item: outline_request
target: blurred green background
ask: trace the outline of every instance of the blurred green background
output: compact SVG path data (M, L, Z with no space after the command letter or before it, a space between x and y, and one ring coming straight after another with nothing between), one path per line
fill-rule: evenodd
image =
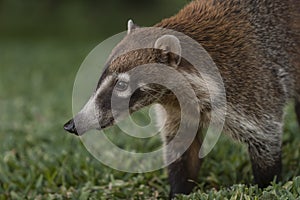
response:
M19 0L0 0L0 37L16 39L17 38L29 38L34 39L41 38L70 40L89 39L100 40L124 30L128 19L133 19L142 26L150 26L162 19L176 13L188 0L174 0L170 1L164 0L120 0L104 1L90 0L86 1L80 0L44 0L40 1L34 0L23 1Z
M150 26L175 13L189 1L185 0L122 0L100 1L92 0L86 1L72 0L0 0L0 199L146 199L167 198L168 190L166 170L143 174L131 174L116 171L101 164L88 153L78 138L64 132L62 126L72 115L72 88L76 73L85 57L95 46L108 37L126 30L127 20L132 18L139 26ZM284 183L270 188L262 192L253 186L249 188L244 185L229 186L234 184L251 182L252 178L251 169L246 148L223 137L203 166L199 178L197 198L205 199L227 197L266 197L294 197L299 196L300 179L295 177L300 174L299 131L294 115L290 107L284 138ZM135 142L134 146L142 151L150 149L158 144L144 142ZM132 144L130 140L124 140L122 146Z

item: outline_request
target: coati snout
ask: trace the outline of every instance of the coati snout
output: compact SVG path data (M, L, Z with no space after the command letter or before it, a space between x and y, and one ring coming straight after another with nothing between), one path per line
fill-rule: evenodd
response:
M74 120L72 118L71 120L67 122L64 126L64 130L65 130L76 135L78 135L78 133L76 129Z

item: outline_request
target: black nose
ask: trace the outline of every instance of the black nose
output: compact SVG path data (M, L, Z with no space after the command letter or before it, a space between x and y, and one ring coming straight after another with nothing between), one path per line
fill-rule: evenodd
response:
M65 130L76 135L78 135L78 133L76 129L74 120L72 118L71 120L67 122L64 126L64 130Z

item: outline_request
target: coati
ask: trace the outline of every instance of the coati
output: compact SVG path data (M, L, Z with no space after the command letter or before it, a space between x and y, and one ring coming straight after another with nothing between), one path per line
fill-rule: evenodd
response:
M190 3L174 16L163 20L154 26L178 31L192 38L202 45L216 64L223 80L226 93L227 109L224 128L224 132L236 140L245 143L248 147L254 178L259 187L266 187L276 176L279 181L281 173L281 140L284 112L284 107L290 99L295 99L295 111L300 122L300 0L195 0ZM153 48L135 50L117 57L113 58L120 48L125 48L135 42L140 34L152 34L151 32L145 33L141 28L129 21L128 26L128 34L113 51L105 70L101 76L95 92L85 107L71 120L65 124L64 129L72 133L81 134L92 128L105 128L114 124L110 101L113 96L122 99L130 99L130 110L134 111L154 103L160 103L165 107L167 115L165 126L162 132L166 144L174 137L180 115L180 107L173 96L162 87L150 85L142 89L138 89L130 96L115 94L114 88L124 93L131 88L130 78L127 72L137 66L150 63L161 63L172 67L185 76L195 77L195 81L190 79L197 96L201 115L210 110L209 105L202 103L207 101L207 95L199 94L204 90L198 89L205 87L201 81L197 82L199 74L195 73L190 65L173 52L179 47L180 41L176 36L164 35L165 40L161 41L165 48L158 48L157 41L153 41ZM196 180L202 160L197 157L201 144L200 137L196 137L190 146L181 157L168 166L169 181L171 186L170 198L179 193L187 194L191 192L194 186L192 180ZM97 113L96 119L89 114L91 107L96 107ZM176 149L170 149L170 152L176 153ZM206 123L201 123L199 135L202 127Z

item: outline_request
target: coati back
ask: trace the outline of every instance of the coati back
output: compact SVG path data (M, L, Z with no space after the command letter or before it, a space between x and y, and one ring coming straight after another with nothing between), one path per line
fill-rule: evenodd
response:
M255 180L259 187L266 187L276 176L278 181L281 173L281 138L283 123L283 110L289 99L294 98L296 102L296 112L300 120L300 62L299 57L300 43L300 2L296 0L202 0L192 2L184 8L176 15L162 21L154 26L178 31L192 38L204 47L216 64L224 82L226 94L227 108L224 132L228 134L233 138L246 144L248 147ZM104 128L115 124L109 100L114 96L121 99L131 98L130 108L132 112L154 103L161 103L166 110L167 120L162 133L166 144L170 142L176 134L180 117L180 106L176 102L176 98L163 88L151 85L138 90L131 96L127 96L131 84L127 72L137 66L152 63L160 63L170 65L189 80L198 98L200 111L205 116L200 124L199 135L209 120L210 107L206 103L208 98L205 92L203 83L199 74L192 70L192 66L172 53L180 48L180 40L174 36L166 35L153 43L153 48L132 51L120 56L115 56L121 49L129 46L136 42L141 34L151 35L151 32L146 33L140 28L129 21L128 28L128 34L123 40L113 51L107 63L107 67L100 79L96 90L92 97L83 110L64 126L67 131L77 134L81 134L91 128ZM190 180L196 180L201 164L198 155L202 142L197 136L190 146L181 157L168 166L169 180L171 187L170 198L179 193L189 194L192 190L194 185ZM96 120L88 118L90 105L97 107L99 113ZM177 149L173 145L172 149L166 149L166 159L177 153ZM122 95L114 93L114 86L123 91ZM213 80L209 83L218 86ZM166 48L160 49L158 43ZM99 121L98 126L93 122ZM179 86L181 83L173 83Z

